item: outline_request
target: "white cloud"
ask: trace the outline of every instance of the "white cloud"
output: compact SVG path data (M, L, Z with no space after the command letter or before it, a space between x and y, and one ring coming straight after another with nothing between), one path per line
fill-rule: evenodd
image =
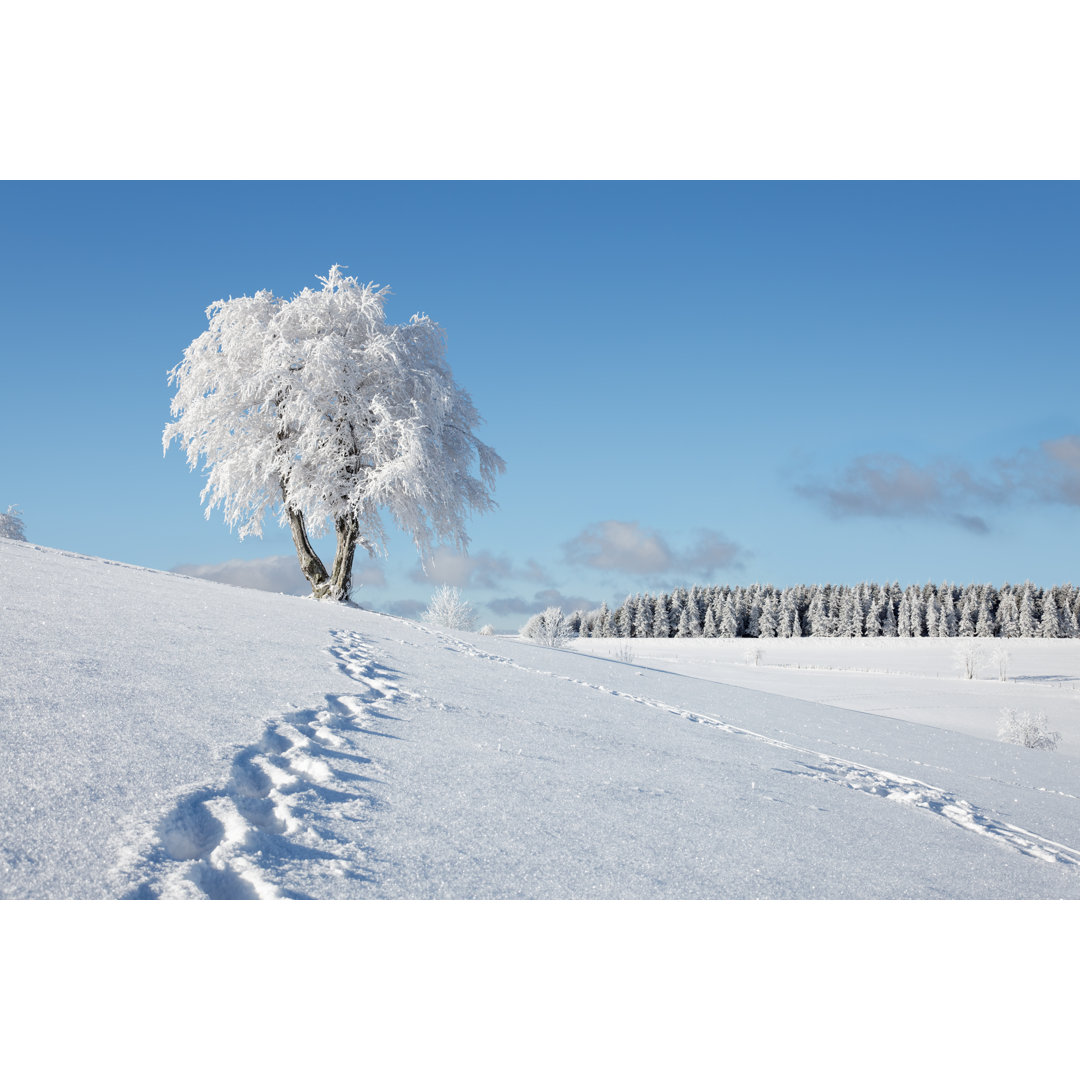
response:
M637 523L609 520L590 525L563 546L567 562L597 569L653 577L675 573L708 575L717 569L737 565L745 552L742 547L712 530L698 530L698 540L691 548L682 551L676 550L656 531L644 528Z

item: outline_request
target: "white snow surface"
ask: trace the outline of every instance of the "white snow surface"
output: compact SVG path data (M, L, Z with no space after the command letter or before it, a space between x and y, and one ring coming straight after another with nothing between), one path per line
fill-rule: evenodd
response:
M1072 754L1038 752L958 732L641 666L420 624L330 603L276 595L0 540L0 896L45 898L1075 898L1080 896L1080 764Z
M925 724L995 740L1005 709L1044 714L1050 728L1063 734L1059 751L1080 757L1080 641L1073 639L840 638L740 639L661 639L573 638L574 650L608 659L629 655L635 665L676 673ZM960 653L975 648L974 678L966 679ZM1005 650L1005 679L1001 678L1000 650Z

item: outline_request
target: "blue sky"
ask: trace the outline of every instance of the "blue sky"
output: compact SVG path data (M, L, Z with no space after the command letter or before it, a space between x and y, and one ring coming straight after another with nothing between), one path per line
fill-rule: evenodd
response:
M1 501L22 507L28 537L36 543L163 569L182 567L287 589L292 548L285 529L242 543L198 504L201 482L174 447L163 459L159 442L171 399L165 375L204 326L210 301L266 288L288 297L340 262L355 276L393 286L388 313L397 322L423 310L447 328L449 363L487 421L479 434L507 460L494 513L472 520L470 558L436 558L434 580L421 577L409 539L394 534L388 559L356 567L369 582L356 596L365 606L414 613L441 579L458 584L485 620L510 630L549 601L569 607L692 582L773 582L1077 580L1076 537L1080 521L1079 184L1068 182L240 182L4 182L0 215L5 419L0 427Z

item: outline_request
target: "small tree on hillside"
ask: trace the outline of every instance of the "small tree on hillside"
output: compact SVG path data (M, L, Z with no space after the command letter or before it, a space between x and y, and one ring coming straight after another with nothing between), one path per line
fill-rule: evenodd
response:
M426 610L422 616L423 621L455 630L472 630L475 625L475 613L470 603L462 598L458 589L444 584L433 595Z
M300 563L316 597L349 600L353 557L358 546L376 555L385 538L379 511L386 510L425 556L438 539L466 547L465 517L494 507L490 492L505 463L472 433L481 420L467 393L456 384L445 361L444 331L428 317L416 314L405 326L386 323L382 302L389 289L360 283L333 266L318 292L307 288L287 302L266 291L212 304L206 311L210 328L190 344L168 380L177 387L163 439L165 449L176 438L193 469L203 458L208 477L202 495L209 511L221 503L227 524L242 536L260 535L265 511L277 508L281 525L289 524ZM308 536L324 533L329 522L336 532L337 550L330 573L312 548Z
M23 521L21 519L21 513L15 505L9 505L5 513L0 513L0 538L22 541L26 540Z

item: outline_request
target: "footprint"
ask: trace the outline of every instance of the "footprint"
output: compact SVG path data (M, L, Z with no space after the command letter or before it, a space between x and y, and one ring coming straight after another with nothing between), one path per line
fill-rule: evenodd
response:
M225 830L223 824L206 806L202 796L184 801L166 817L159 828L159 838L162 848L169 858L181 861L203 859L223 840Z

